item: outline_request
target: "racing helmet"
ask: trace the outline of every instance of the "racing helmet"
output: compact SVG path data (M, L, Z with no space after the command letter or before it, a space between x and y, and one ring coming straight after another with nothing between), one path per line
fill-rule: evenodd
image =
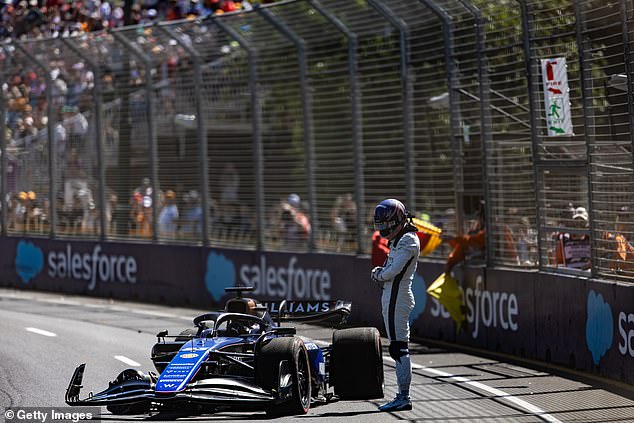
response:
M395 238L397 234L401 231L406 224L407 220L407 215L405 207L399 200L393 199L387 199L380 202L376 207L374 213L374 228L379 231L380 235L386 239L391 240Z
M253 299L245 298L234 298L227 301L226 306L226 311L232 313L239 313L251 315L257 315L256 309L256 303Z

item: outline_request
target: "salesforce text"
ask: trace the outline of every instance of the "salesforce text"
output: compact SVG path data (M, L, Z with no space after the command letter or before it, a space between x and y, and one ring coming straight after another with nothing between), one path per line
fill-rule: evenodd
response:
M331 277L327 270L311 269L305 269L297 266L297 258L293 255L289 261L288 266L284 267L267 266L266 256L261 255L259 266L243 265L240 269L240 275L241 283L245 286L251 286L255 288L254 294L287 299L305 299L326 301L330 300Z
M519 310L518 301L516 295L512 293L493 291L481 290L482 280L478 275L475 291L469 286L465 291L465 300L467 308L467 319L468 323L473 325L472 337L477 339L479 332L480 324L487 328L500 326L504 330L510 330L514 332L518 330L518 324L515 318L519 315ZM449 314L442 306L437 299L433 298L433 305L431 311L432 316L436 317L441 316L445 318L450 318Z
M83 253L73 252L70 244L68 244L65 251L51 251L48 255L48 273L51 278L67 278L88 281L88 290L93 290L98 282L107 282L136 283L137 264L135 258L130 256L114 255L101 254L101 246L95 245L92 253Z

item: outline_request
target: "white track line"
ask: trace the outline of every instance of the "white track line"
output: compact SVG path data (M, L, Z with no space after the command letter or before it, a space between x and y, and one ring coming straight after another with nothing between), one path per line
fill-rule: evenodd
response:
M499 389L488 386L479 382L473 381L464 377L459 376L455 376L437 369L420 366L423 371L430 374L447 378L457 382L464 383L478 389L485 391L502 399L512 403L521 408L526 410L544 420L553 423L563 423L561 421L538 407L531 404L521 399L511 395Z
M383 355L383 360L391 364L395 365L395 360L391 358L391 357L387 355ZM422 369L425 367L412 362L411 365L412 369L416 370L418 369Z
M31 327L27 327L26 330L33 333L49 337L56 337L57 335L55 333L40 329Z
M97 309L102 309L119 312L126 312L148 316L168 318L191 321L193 320L193 316L187 316L179 315L146 309L137 309L130 307L106 304L97 304L83 303L79 301L64 299L37 298L36 296L15 294L16 293L1 293L0 298L11 298L23 300L29 300L39 302L63 305L74 306Z
M127 357L121 355L117 355L113 357L116 359L128 365L132 366L137 367L141 366L141 364Z

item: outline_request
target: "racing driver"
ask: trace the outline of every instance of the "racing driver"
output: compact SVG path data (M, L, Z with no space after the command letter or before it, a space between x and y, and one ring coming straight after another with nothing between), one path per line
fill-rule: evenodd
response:
M408 410L412 410L412 403L409 394L412 373L408 345L410 332L409 327L409 316L415 305L414 296L412 290L412 282L417 266L417 262L420 252L420 241L416 234L417 228L409 222L405 207L401 202L395 199L387 199L380 202L376 207L374 213L374 225L382 237L387 238L390 251L383 266L373 267L371 274L372 280L378 283L382 290L382 312L387 335L390 341L389 354L396 363L396 374L399 392L393 400L379 407L380 411L390 412Z

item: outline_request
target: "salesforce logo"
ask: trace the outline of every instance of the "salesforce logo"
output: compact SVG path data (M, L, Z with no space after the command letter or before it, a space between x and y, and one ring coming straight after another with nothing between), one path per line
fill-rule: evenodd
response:
M31 242L25 241L19 241L16 252L15 264L16 272L23 283L27 283L40 273L44 265L44 257L41 249L36 246Z
M611 347L613 340L613 334L614 330L612 312L610 305L605 302L601 294L597 294L592 290L588 293L587 304L586 341L588 348L592 354L595 365L598 365L600 360Z
M218 254L211 250L207 258L207 268L205 276L205 282L207 290L215 301L219 301L225 293L224 288L226 287L235 286L236 276L236 272L234 264L222 254Z
M427 287L426 283L423 277L418 274L415 274L412 284L412 289L415 300L415 305L410 315L410 323L412 323L418 319L425 311L427 295L426 291Z

